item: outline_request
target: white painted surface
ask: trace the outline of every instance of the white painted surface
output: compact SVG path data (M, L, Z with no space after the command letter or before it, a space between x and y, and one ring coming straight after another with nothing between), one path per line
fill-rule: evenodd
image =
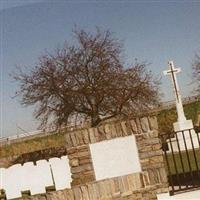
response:
M186 146L188 150L193 149L193 145L195 149L196 148L199 148L199 143L197 134L194 130L193 128L191 131L191 137L190 139L190 134L188 130L184 131L185 143L184 140L182 132L178 132L177 134L178 143L177 144L177 141L175 137L171 139L172 145L173 151L175 152L179 152L179 149L180 148L181 151L185 151L186 150L185 145L186 142ZM169 149L168 153L170 153L172 150L171 151L171 146L169 142L169 140L167 140ZM193 143L192 145L191 139L192 138ZM178 149L178 144L179 142L179 147Z
M41 176L46 172L44 171L40 171L40 168L38 166L34 165L32 165L31 167L30 165L29 172L31 172L31 174L29 176L30 180L29 182L30 186L29 184L29 189L31 193L31 195L40 194L45 193L46 192L45 188L45 184L44 186L41 181L42 177Z
M4 168L0 168L0 190L4 188L5 182L4 184L5 180L4 182L5 178L5 173L6 169Z
M96 180L100 180L108 178L126 175L131 173L140 172L141 172L141 168L138 153L135 137L136 136L132 135L126 137L113 139L108 141L105 141L93 144L90 144L91 155L92 157L95 174L96 176Z
M177 73L181 72L181 69L179 68L175 68L174 65L173 61L169 61L168 64L169 70L164 71L164 75L170 75L172 80L173 89L175 97L176 102L176 106L178 118L178 121L175 126L176 127L179 128L177 127L184 128L181 125L185 123L182 123L187 121L184 113L182 101L181 97L178 83L176 75L177 75ZM180 130L184 130L185 128L183 129L178 129ZM176 128L175 129L175 131L177 131Z
M181 193L183 194L178 194L173 196L169 196L169 193L165 193L159 194L157 195L158 199L159 200L200 200L200 190L196 190L198 191L187 192Z
M21 198L21 192L26 191L30 191L32 195L46 193L46 187L52 186L54 185L53 178L54 175L54 178L56 190L59 190L72 187L70 186L71 179L71 174L70 170L69 163L67 156L63 156L62 158L52 158L49 163L45 160L40 160L36 162L35 166L33 162L26 162L23 166L20 164L14 165L7 169L0 168L0 189L4 189L6 194L7 199Z
M64 189L69 188L71 187L70 182L71 184L71 176L69 162L67 156L65 156L60 159L61 158L55 158L49 159L49 160L51 167L53 175L53 176L55 182L55 186L56 190L60 190Z
M21 165L19 164L17 164L12 166L5 171L5 177L4 188L6 192L7 199L20 198L21 196L20 183L21 185L20 178L22 173L21 169Z
M193 128L193 125L192 120L188 120L186 119L183 107L182 100L180 92L179 85L177 79L177 73L181 72L181 68L175 68L174 65L173 61L170 61L168 62L169 70L164 71L164 75L170 75L172 80L173 89L175 97L176 103L176 109L178 117L177 122L173 123L173 127L175 132Z
M45 160L40 160L36 162L37 167L38 165L39 172L40 172L42 173L38 175L40 175L40 183L46 187L49 187L54 185L52 176L51 169L49 166L49 162L48 162Z
M34 166L33 162L28 162L26 163L22 166L23 170L23 174L21 178L21 191L27 191L29 190L30 192L32 185L32 178L34 174L34 172L32 172L33 168L33 164Z
M67 185L64 187L71 188L71 184L72 180L71 176L72 174L71 173L71 169L69 164L69 160L67 156L62 156L61 158L63 165L64 170L66 177L65 182L63 182Z

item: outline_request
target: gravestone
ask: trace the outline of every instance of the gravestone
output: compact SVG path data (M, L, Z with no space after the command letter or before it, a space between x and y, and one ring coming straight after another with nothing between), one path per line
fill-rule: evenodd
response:
M37 176L39 176L39 179L38 180L40 188L42 188L42 190L46 192L46 188L54 186L54 185L51 169L49 165L49 164L50 163L45 160L40 160L36 162L37 168L38 171Z
M5 194L7 199L14 199L22 197L22 192L30 192L31 195L42 194L46 193L46 189L49 187L54 187L55 185L56 190L62 190L71 187L70 182L71 184L71 174L70 170L69 163L67 156L64 156L60 158L52 158L48 161L44 160L38 160L35 165L33 162L27 162L22 165L20 164L16 164L6 169L4 168L0 168L0 190L5 190Z
M5 183L5 173L6 169L4 168L0 168L0 191L3 190Z
M49 162L51 166L53 178L54 178L55 186L56 190L62 190L67 188L71 188L71 175L69 163L67 156L64 156L60 158L53 158L49 159Z
M20 198L21 196L21 181L20 181L22 173L21 168L21 164L17 164L8 168L5 172L5 177L4 188L2 189L5 189L7 198L8 199Z

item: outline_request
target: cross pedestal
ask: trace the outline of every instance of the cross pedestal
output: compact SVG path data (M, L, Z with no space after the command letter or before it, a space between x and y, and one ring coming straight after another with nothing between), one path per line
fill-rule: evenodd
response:
M183 121L178 121L174 123L173 124L174 131L176 132L184 130L193 129L194 128L192 120L181 120Z

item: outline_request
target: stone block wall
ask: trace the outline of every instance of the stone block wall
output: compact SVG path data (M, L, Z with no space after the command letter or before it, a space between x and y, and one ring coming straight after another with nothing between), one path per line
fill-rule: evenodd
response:
M153 117L148 117L138 118L130 120L121 121L113 122L108 123L94 128L84 129L79 130L67 133L65 133L65 145L67 149L73 147L81 146L82 145L86 145L99 142L116 138L120 137L124 137L132 134L136 135L155 132L158 133L158 128L157 121L156 117L152 116Z
M39 199L52 200L63 200L65 199L74 200L119 199L146 200L157 199L155 194L163 192L168 190L167 176L166 175L162 153L161 146L161 142L158 137L158 126L156 117L150 116L151 117L146 117L128 120L107 123L95 128L84 129L63 133L65 137L64 146L61 152L68 155L72 178L71 189L67 189L62 191L52 192L46 194L29 197L25 197L22 199L30 199L35 200ZM98 181L96 181L89 145L95 143L116 138L129 136L129 135L135 134L142 172L114 178Z
M82 175L88 171L91 175L89 179L83 179L82 183L79 175L76 171L72 170L72 190L67 190L71 195L71 200L82 199L94 200L97 199L121 199L144 200L157 199L156 194L159 193L168 191L168 184L161 147L161 142L158 137L158 130L157 119L154 117L143 117L145 118L140 118L129 120L113 123L109 123L96 128L92 128L83 130L66 135L66 148L71 147L76 147L78 153L79 152L77 146L81 147L82 146L87 149L87 158L89 163L88 168L80 167ZM138 150L142 171L142 173L136 173L125 176L108 179L101 181L95 181L95 174L92 167L92 162L89 148L89 144L95 143L120 137L124 137L135 134ZM79 164L78 160L74 160L75 165ZM79 160L82 158L79 155ZM88 148L84 147L88 145Z
M157 182L158 181L165 183L167 183L167 178L164 163L163 153L161 149L161 143L158 137L158 132L151 132L153 133L148 133L137 135L136 136L137 143L142 170L144 174L147 174L147 177L146 177L152 184ZM157 180L157 179L161 179L162 180Z
M88 145L81 145L81 146L69 148L67 151L69 162L71 168L72 180L72 184L71 182L72 187L75 185L79 185L87 183L93 181L95 181L95 176L93 167L92 162L90 150Z
M110 122L95 128L83 128L71 131L67 130L63 130L57 134L57 133L50 136L41 135L36 138L31 142L31 140L29 137L25 138L21 141L20 139L15 141L15 140L5 144L0 144L0 168L6 168L14 164L19 163L23 164L24 162L31 161L35 161L35 158L42 159L49 159L48 155L55 156L57 151L58 157L59 157L65 154L63 147L67 149L73 147L84 145L111 139L119 137L122 137L133 134L148 133L146 132L158 130L157 121L156 117L153 116L149 117L145 117L122 121ZM9 148L12 145L16 146L13 148ZM9 152L5 155L5 152ZM63 150L58 150L61 148Z
M72 187L74 188L55 192L50 192L44 195L38 195L30 197L24 197L23 200L42 200L40 199L49 200L130 200L156 200L156 194L158 193L167 192L166 185L164 187L162 182L160 182L161 178L158 178L156 183L152 183L147 180L145 174L141 173L134 173L136 174L131 174L124 176L104 180L85 184L78 186Z

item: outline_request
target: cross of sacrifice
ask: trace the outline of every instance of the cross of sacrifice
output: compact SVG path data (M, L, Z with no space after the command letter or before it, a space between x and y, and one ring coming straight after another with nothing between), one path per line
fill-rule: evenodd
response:
M179 88L176 76L177 73L181 72L181 69L179 68L174 68L174 66L173 61L169 61L168 64L169 68L170 69L163 72L165 76L166 75L171 75L172 82L174 87L175 97L176 95L176 100L179 104L180 100Z
M187 148L191 148L190 149L194 148L194 147L191 142L191 133L194 134L192 135L193 139L192 139L194 143L195 140L195 144L198 145L199 145L198 140L199 139L194 137L196 137L195 131L192 129L194 128L192 120L188 120L186 119L183 107L181 96L179 89L179 86L177 80L177 73L181 72L181 69L179 68L175 68L173 62L174 61L169 61L168 64L169 70L163 71L164 75L170 75L172 80L174 92L175 93L176 103L177 116L178 116L177 122L173 123L173 127L175 132L177 133L177 137L179 141L180 149L185 150L185 142L183 142L183 130L184 132L184 136L186 139L186 141L189 141L189 145L187 142ZM177 141L175 141L174 148L178 149L177 145ZM187 130L191 130L191 131L190 133L190 131Z
M186 120L185 114L184 113L183 106L180 93L176 75L177 73L181 72L181 69L179 68L175 68L173 62L174 61L170 61L168 62L169 70L163 71L164 75L170 75L171 77L174 89L175 97L176 101L176 105L178 117L178 121L181 122L182 120L182 122Z

